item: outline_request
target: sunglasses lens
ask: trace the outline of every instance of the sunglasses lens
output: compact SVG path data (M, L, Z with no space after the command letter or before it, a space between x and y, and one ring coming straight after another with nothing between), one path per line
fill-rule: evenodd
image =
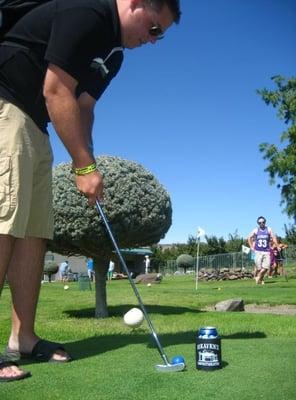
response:
M163 33L160 27L156 26L154 26L150 28L149 32L151 36L157 37L161 37L163 34Z

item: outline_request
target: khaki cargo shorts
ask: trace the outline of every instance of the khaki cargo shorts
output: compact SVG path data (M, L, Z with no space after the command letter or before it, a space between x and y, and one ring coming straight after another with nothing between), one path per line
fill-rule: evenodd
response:
M18 108L0 97L0 234L7 234L19 238L28 236L52 239L53 231L52 188L52 152L48 136L42 132L28 116Z
M265 269L269 269L270 267L270 254L269 252L255 251L255 263L257 270Z

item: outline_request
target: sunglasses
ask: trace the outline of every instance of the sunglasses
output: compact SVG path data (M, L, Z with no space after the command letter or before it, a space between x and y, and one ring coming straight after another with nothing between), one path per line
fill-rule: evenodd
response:
M266 222L262 220L261 220L257 222L260 224L262 224Z
M163 39L164 38L164 34L160 26L158 25L153 25L149 30L149 34L152 36L157 38L157 40Z

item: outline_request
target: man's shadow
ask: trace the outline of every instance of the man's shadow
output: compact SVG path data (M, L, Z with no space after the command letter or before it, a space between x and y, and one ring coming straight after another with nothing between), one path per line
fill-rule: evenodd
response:
M173 315L178 315L186 313L200 313L205 312L195 308L172 306L150 305L146 304L145 308L148 314ZM85 318L93 318L95 315L95 308L85 308L87 309L72 310L74 309L69 310L65 310L63 313L72 318L76 318L80 319ZM123 317L123 315L133 307L140 307L133 304L123 304L125 305L112 306L108 306L109 317Z
M127 333L107 334L94 336L84 339L66 343L66 348L73 356L77 360L95 356L101 354L128 346L132 344L147 344L148 348L156 347L152 334L145 328L130 329ZM194 344L196 340L197 329L181 332L176 332L161 334L157 334L163 347L185 344ZM192 313L197 314L205 312L194 308L154 305L145 305L148 314L175 315L179 315L185 313ZM265 332L237 332L230 335L223 335L221 340L234 339L251 339L266 338ZM80 319L94 317L94 308L88 308L81 310L70 310L64 311L68 316ZM130 304L116 306L108 306L109 317L122 317L124 313L135 306Z

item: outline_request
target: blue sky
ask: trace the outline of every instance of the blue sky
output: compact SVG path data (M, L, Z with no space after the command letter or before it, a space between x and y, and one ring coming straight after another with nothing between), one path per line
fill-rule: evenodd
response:
M138 162L153 173L170 194L173 207L173 224L161 243L186 242L189 235L195 235L198 227L202 227L208 235L222 236L226 239L237 230L238 234L245 237L255 225L258 215L265 215L268 223L278 235L284 235L284 224L290 222L280 206L280 193L276 186L269 186L268 176L264 169L267 165L258 149L261 142L279 143L279 136L286 127L276 116L276 111L262 101L256 90L264 87L273 88L271 77L280 74L288 77L295 76L296 56L296 0L181 0L182 16L180 24L171 28L164 39L156 44L125 52L125 61L120 72L96 106L94 133L95 155L114 155ZM70 160L55 134L50 132L55 155L55 164Z

